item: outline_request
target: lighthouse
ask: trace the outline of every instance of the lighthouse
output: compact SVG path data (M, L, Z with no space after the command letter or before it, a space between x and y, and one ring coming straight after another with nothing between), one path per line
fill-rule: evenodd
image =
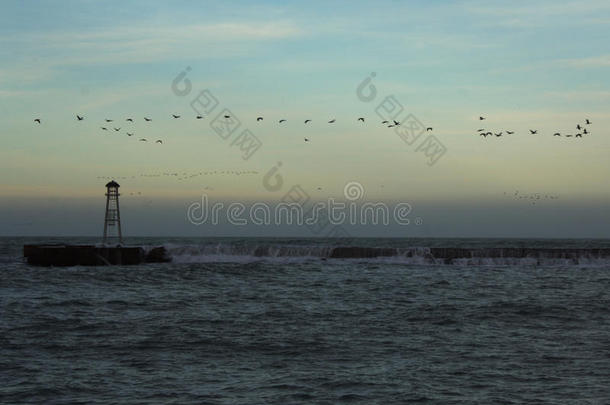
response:
M145 263L158 263L171 261L164 246L148 248L137 246L123 246L119 206L119 184L113 180L106 184L106 207L104 223L103 244L70 245L53 243L35 244L26 244L23 249L27 264L43 266L72 266L125 265L135 265ZM111 245L107 245L113 241L117 241Z
M107 191L106 194L106 207L104 224L103 243L106 244L110 238L118 239L119 244L123 244L121 228L119 204L119 194L118 190L120 186L118 183L113 180L106 184ZM114 235L111 234L114 229Z

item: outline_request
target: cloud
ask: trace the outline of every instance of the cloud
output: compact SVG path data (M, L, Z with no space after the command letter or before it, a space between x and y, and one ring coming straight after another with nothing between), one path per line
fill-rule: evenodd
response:
M562 99L574 101L592 101L597 102L606 101L610 100L610 91L600 90L572 90L570 91L550 91L545 93L545 95L554 99Z
M475 1L466 4L466 10L479 19L483 16L483 24L488 25L517 28L539 28L543 26L555 26L559 24L563 27L585 26L591 24L603 24L604 20L599 17L610 10L610 2L603 0L590 0L586 2L576 1L566 2L548 1L526 2L521 3L515 2L503 2L496 5L490 2Z
M54 67L160 62L179 58L220 57L228 57L251 54L254 45L258 43L292 38L303 34L303 30L289 20L248 22L234 21L209 24L173 25L159 26L142 24L134 27L117 27L113 29L85 31L39 32L9 35L0 38L0 47L4 47L6 55L11 54L10 64L20 69L24 66L36 65L35 77L41 80L48 77ZM8 71L14 70L9 65Z
M603 55L591 57L579 58L566 59L562 59L558 61L561 65L570 67L589 68L606 67L610 67L610 54L606 54L608 55Z

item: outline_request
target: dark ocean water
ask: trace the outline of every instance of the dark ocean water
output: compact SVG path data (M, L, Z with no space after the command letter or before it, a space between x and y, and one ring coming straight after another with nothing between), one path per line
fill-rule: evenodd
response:
M419 403L442 404L610 404L610 263L603 260L576 262L484 261L447 265L421 263L411 258L321 260L323 250L336 242L326 240L190 239L132 239L130 243L165 244L175 258L175 263L109 267L36 268L22 263L21 245L51 239L5 238L0 239L0 403L97 404L230 404L355 403L368 404ZM362 246L559 247L609 247L610 241L462 240L359 240ZM73 243L91 242L85 238L60 239ZM253 254L262 244L266 254Z

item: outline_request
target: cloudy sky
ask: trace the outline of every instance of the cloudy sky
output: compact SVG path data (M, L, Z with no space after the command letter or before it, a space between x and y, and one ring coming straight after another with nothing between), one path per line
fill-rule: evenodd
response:
M3 146L0 150L0 235L99 235L102 227L105 183L114 177L121 185L121 206L125 232L132 235L311 235L307 229L277 226L193 225L186 217L187 208L205 194L211 202L277 203L296 185L314 201L344 198L344 185L356 181L364 191L359 202L409 203L421 225L351 227L352 234L363 236L459 236L610 237L609 187L610 53L607 43L610 26L610 3L606 1L311 1L307 2L95 1L3 1L0 14L0 131ZM380 123L392 104L407 127L390 129ZM270 189L266 176L278 163L283 186ZM587 118L592 122L583 138L553 137L553 133L576 134ZM484 139L476 134L480 128L505 134ZM225 108L236 121L219 125ZM415 124L434 128L421 135Z

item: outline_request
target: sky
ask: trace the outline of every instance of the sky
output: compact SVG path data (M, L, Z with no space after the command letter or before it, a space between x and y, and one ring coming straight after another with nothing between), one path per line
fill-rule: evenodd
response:
M100 235L103 228L105 183L114 178L121 184L121 211L124 233L136 236L322 236L303 226L273 225L193 224L187 209L205 196L209 202L276 205L296 190L310 201L346 200L346 186L356 184L361 194L356 203L409 204L411 224L349 224L344 228L353 236L498 237L576 237L604 238L610 236L609 188L610 52L607 45L610 23L609 1L312 1L304 2L104 1L5 1L0 14L0 133L3 147L0 151L0 235ZM399 105L401 128L382 125L391 105ZM583 138L566 138L587 120L592 122ZM504 135L481 138L478 128ZM233 125L220 123L225 114L230 114ZM282 187L268 185L279 175Z

